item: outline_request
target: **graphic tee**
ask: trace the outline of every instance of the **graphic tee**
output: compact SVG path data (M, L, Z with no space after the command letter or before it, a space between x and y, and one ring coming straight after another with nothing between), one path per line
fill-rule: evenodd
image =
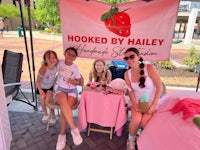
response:
M59 86L66 89L72 89L76 88L76 86L72 84L69 83L68 80L69 79L81 78L80 73L80 71L77 65L75 64L73 64L69 66L66 65L64 60L60 60L58 64L58 73L57 82L56 82L58 85Z
M51 88L54 84L55 83L55 79L58 69L56 65L53 70L49 70L47 66L45 74L42 76L41 83L41 88L43 89L47 89Z

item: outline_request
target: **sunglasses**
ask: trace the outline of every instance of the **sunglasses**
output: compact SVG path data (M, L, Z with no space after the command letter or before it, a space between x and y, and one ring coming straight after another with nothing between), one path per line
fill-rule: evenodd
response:
M132 60L137 56L134 54L132 55L131 55L128 57L124 57L123 59L124 61L128 61L128 59Z

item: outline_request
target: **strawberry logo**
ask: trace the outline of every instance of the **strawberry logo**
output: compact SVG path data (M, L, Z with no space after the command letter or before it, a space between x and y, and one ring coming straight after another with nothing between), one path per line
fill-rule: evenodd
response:
M127 9L121 12L120 13L117 7L111 7L111 10L110 8L109 12L104 13L101 17L101 21L103 21L107 29L116 34L120 36L127 37L130 35L130 29L131 25L130 22L130 18L128 14L124 12L127 10Z

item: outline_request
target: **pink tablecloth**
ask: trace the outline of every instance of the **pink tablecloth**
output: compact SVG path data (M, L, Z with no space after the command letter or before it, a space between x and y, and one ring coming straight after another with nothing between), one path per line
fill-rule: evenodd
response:
M78 114L78 127L80 131L84 130L87 126L87 123L95 123L104 127L115 127L115 132L119 129L126 123L127 119L126 111L125 106L125 95L110 94L106 95L100 92L88 91L83 91L80 102Z
M173 92L168 94L164 96L161 100L163 103L158 110L158 112L156 113L143 131L141 135L139 137L137 142L139 150L194 150L200 150L200 128L195 125L192 121L192 117L186 119L182 119L182 112L177 113L173 114L169 111L168 110L174 106L180 100L186 97L200 99L200 93L195 92L191 91L181 91L177 92Z

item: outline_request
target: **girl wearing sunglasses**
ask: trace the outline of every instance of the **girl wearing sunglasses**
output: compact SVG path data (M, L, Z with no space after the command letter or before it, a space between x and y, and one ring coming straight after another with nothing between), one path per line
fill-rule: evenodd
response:
M128 49L124 52L124 56L125 54L124 61L126 61L130 68L125 74L125 80L127 84L132 90L128 92L129 97L131 102L130 111L131 109L131 119L129 125L129 134L127 142L127 150L135 150L135 145L136 135L138 131L138 129L143 129L146 125L153 115L156 109L157 104L162 92L162 83L159 74L153 65L149 64L145 64L143 63L143 59L140 55L138 49L132 47Z

